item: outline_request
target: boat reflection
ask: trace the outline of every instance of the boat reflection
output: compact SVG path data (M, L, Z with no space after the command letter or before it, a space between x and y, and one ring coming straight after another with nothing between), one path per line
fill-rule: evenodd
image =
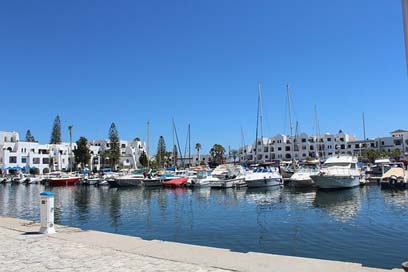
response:
M330 191L317 191L315 198L313 202L313 206L320 209L328 214L336 220L340 222L347 222L351 220L356 217L361 207L361 199L360 188L351 188L353 189Z
M254 203L258 205L272 205L270 204L278 203L282 201L281 191L281 187L279 186L270 186L272 187L252 188L247 188L245 197L248 203Z

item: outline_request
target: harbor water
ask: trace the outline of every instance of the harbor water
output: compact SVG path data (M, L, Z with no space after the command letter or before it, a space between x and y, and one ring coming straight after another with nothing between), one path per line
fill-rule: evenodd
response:
M155 239L230 249L234 251L245 252L250 251L362 263L367 266L386 268L400 267L401 262L408 260L408 245L407 241L408 227L408 191L381 191L377 185L338 191L297 190L288 188L250 189L230 189L226 190L196 189L136 188L128 189L86 186L58 187L47 187L40 185L0 185L0 215L39 221L39 211L40 193L45 190L55 192L55 220L58 224L141 237L145 239Z

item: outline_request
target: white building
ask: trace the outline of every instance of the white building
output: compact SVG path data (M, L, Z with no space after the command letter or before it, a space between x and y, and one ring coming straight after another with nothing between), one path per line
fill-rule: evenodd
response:
M71 152L70 143L52 144L41 144L37 142L25 142L19 140L19 134L16 132L0 132L0 169L4 171L15 171L21 169L26 171L30 170L41 173L46 173L51 171L70 170L73 166L73 152ZM137 168L139 165L139 157L145 149L145 144L138 139L131 141L120 141L121 149L121 153L120 166L127 168ZM101 140L99 141L91 141L89 144L91 155L91 159L88 166L92 171L95 167L98 171L104 164L101 160L101 153L109 149L109 140ZM72 150L76 150L76 144L72 143Z
M389 152L397 149L400 150L402 155L408 155L408 131L399 129L391 132L391 136L374 138L375 139L358 140L353 136L347 134L340 130L337 134L333 134L327 133L319 137L319 142L316 136L310 136L304 133L292 137L281 134L273 137L268 138L258 139L257 150L255 153L255 144L245 146L240 152L240 159L244 162L254 162L256 153L256 161L288 160L295 159L302 160L308 158L317 158L317 151L321 159L325 159L335 154L346 154L358 156L362 154L367 149L374 149L380 151L385 151Z
M340 133L334 134L327 133L319 137L306 135L306 133L302 133L296 136L291 137L286 135L280 134L273 137L258 139L258 143L246 146L240 151L240 160L246 162L254 162L256 153L256 161L288 160L297 159L316 158L318 154L320 158L326 158L336 153L347 154L347 143L356 139L354 137L341 131L338 132ZM257 150L255 150L255 146L257 146Z

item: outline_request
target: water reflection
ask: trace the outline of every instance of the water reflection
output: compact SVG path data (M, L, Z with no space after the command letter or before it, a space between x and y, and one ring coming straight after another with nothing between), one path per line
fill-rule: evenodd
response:
M408 223L408 191L382 191L376 186L339 191L326 192L309 189L271 187L265 188L214 190L207 188L186 189L150 188L64 187L46 187L39 185L8 185L0 185L0 215L25 218L31 220L39 220L39 194L46 189L55 192L56 223L136 236L146 239L156 239L227 248L238 251L253 251L350 261L363 262L367 265L392 268L403 261L400 252L408 252L408 244L399 242L406 233L405 227ZM384 251L384 258L378 258L378 251Z
M317 191L315 197L313 204L316 207L326 212L337 221L344 222L351 220L357 216L361 206L361 201L360 188L355 188L343 190L331 191Z

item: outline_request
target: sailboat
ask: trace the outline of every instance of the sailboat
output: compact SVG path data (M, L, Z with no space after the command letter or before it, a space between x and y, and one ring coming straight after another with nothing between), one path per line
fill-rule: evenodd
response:
M261 187L275 186L282 185L283 181L282 177L277 169L270 164L263 163L257 164L258 134L258 126L260 120L261 130L261 138L263 142L262 114L262 102L261 89L261 85L259 82L258 89L258 103L257 122L256 135L255 154L255 158L254 160L255 164L251 170L246 171L245 176L245 181L248 187L248 188Z

